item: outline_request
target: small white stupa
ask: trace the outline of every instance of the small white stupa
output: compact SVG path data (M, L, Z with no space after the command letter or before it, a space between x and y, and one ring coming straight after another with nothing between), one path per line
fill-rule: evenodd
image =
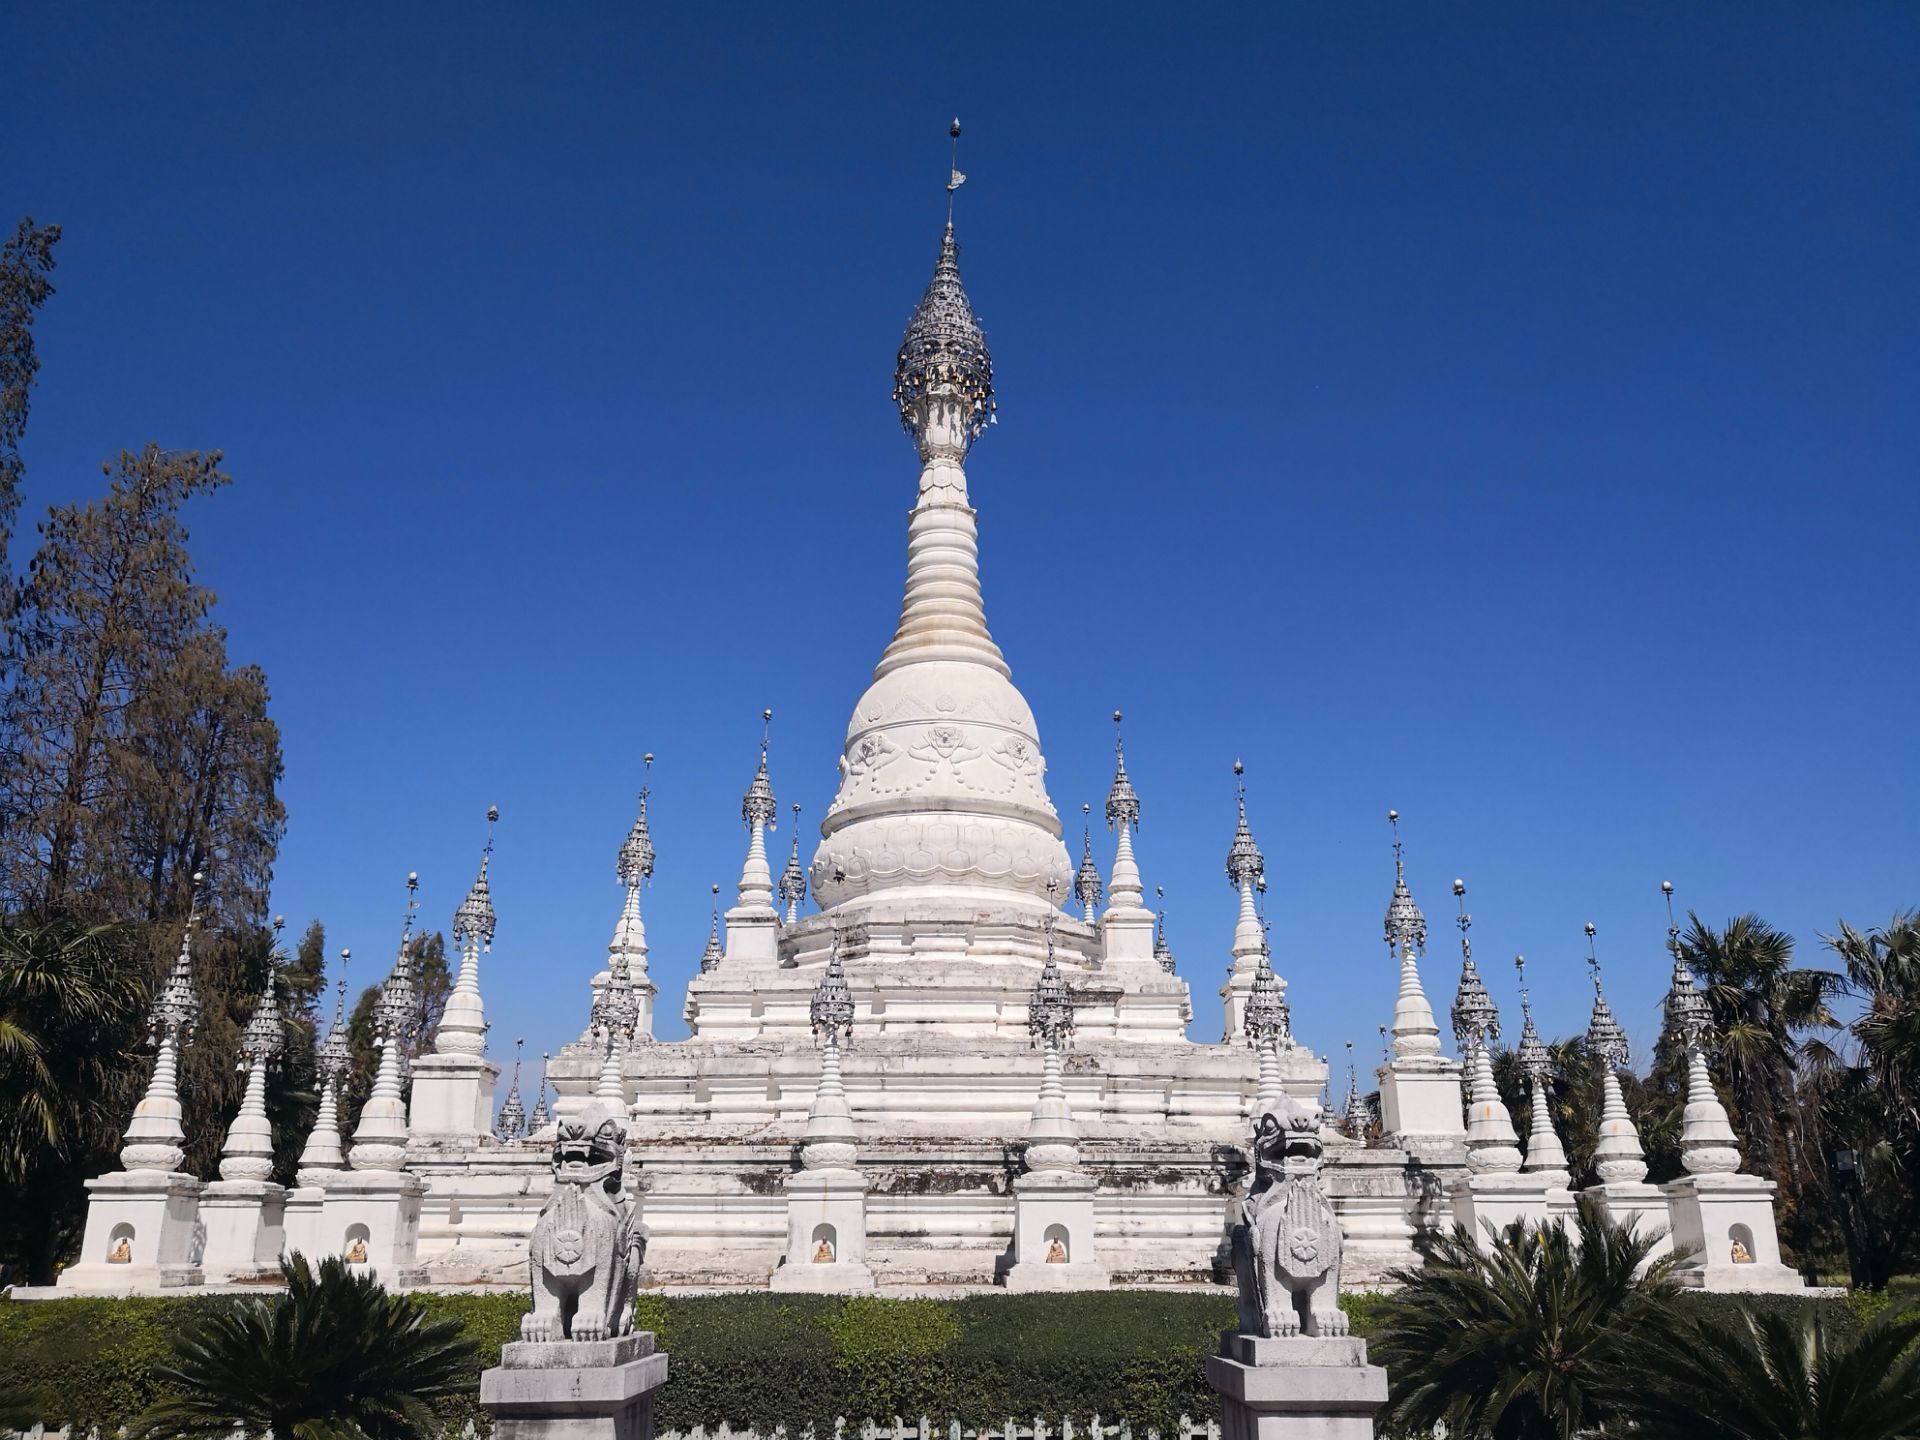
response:
M1668 947L1673 960L1673 982L1665 1004L1669 1033L1684 1049L1689 1071L1681 1139L1682 1163L1688 1175L1663 1187L1670 1207L1674 1248L1691 1253L1676 1273L1681 1283L1716 1291L1798 1291L1805 1287L1800 1275L1781 1261L1773 1208L1774 1182L1740 1171L1741 1157L1736 1138L1708 1071L1707 1051L1714 1032L1711 1005L1696 987L1683 954L1672 912L1672 883L1661 882L1668 909Z
M184 1135L178 1084L179 1051L190 1041L201 1014L194 982L193 945L205 875L195 872L190 909L176 962L153 1001L148 1028L156 1056L150 1082L135 1111L119 1152L123 1169L87 1180L88 1212L79 1260L60 1272L60 1289L125 1293L197 1284L204 1278L198 1257L200 1180L184 1172Z
M1466 1141L1466 1175L1453 1183L1451 1194L1454 1219L1483 1243L1516 1219L1537 1225L1547 1223L1549 1178L1540 1173L1523 1173L1522 1157L1510 1112L1500 1096L1492 1072L1490 1043L1500 1037L1499 1014L1473 959L1470 941L1471 917L1465 907L1465 882L1456 878L1453 888L1459 907L1457 922L1461 934L1462 972L1452 1012L1455 1035L1466 1061L1468 1081Z
M842 1293L872 1290L875 1279L866 1262L866 1178L859 1168L855 1128L841 1073L841 1044L852 1037L855 1010L842 959L843 950L859 950L867 941L861 926L841 927L810 1007L811 1024L820 1041L820 1072L799 1149L801 1168L786 1177L788 1236L786 1253L769 1281L775 1290Z

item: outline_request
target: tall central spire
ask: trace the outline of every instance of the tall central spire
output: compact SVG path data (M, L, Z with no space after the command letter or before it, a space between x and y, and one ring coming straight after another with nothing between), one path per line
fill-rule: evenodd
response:
M992 364L984 335L961 282L952 214L953 194L965 180L957 168L957 142L961 130L957 118L949 129L956 148L948 186L948 216L932 278L910 319L897 357L893 395L904 428L915 443L923 461L930 464L936 455L960 462L986 427L995 422Z
M922 464L915 504L909 514L907 573L899 623L849 724L838 793L821 826L823 839L809 870L815 898L824 909L884 891L944 892L974 912L980 903L1018 893L1023 907L1055 909L1049 885L1063 893L1074 877L1044 783L1045 763L1030 708L1011 682L1010 668L987 628L979 578L977 525L962 464L994 416L992 365L984 334L960 279L956 238L949 219L930 281L909 320L897 355L893 399ZM949 196L961 181L957 168L949 173Z
M910 318L897 357L893 398L923 463L916 506L910 515L907 577L899 625L876 670L876 679L901 665L925 659L958 659L989 665L1005 676L1011 673L987 629L979 579L977 517L970 505L963 463L971 447L993 417L992 366L987 344L960 279L952 222L947 223L931 281Z

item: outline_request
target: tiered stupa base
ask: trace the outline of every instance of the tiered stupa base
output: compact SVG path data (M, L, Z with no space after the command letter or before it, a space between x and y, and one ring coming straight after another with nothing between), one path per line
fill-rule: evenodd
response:
M1014 1182L1041 1066L1024 1033L993 1023L1001 1000L942 992L928 1004L979 1006L980 1039L887 1022L891 1004L862 1026L841 1059L858 1136L858 1168L866 1178L866 1262L879 1286L989 1286L1007 1268L1015 1227ZM638 1045L624 1067L632 1106L633 1185L651 1234L647 1264L655 1283L675 1286L764 1287L789 1247L788 1183L818 1074L819 1054L807 1029L791 1024L758 1039ZM1115 1284L1227 1283L1227 1231L1244 1168L1255 1065L1246 1047L1092 1038L1082 1032L1062 1077L1080 1138L1081 1165L1094 1179L1095 1248ZM435 1283L513 1282L525 1277L525 1244L550 1182L546 1145L531 1141L476 1149L416 1144L409 1166L427 1182L418 1253ZM1348 1282L1378 1283L1391 1268L1418 1263L1413 1238L1443 1220L1445 1184L1458 1170L1396 1150L1330 1144L1327 1180L1347 1233ZM552 1068L562 1112L584 1106L598 1072L596 1057L584 1048L556 1055ZM1325 1083L1324 1062L1298 1049L1281 1057L1287 1092L1312 1099ZM811 968L784 973L810 989Z

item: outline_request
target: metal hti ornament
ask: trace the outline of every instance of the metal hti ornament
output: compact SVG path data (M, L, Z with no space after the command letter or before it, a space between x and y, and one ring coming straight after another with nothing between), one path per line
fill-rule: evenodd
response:
M767 709L763 711L763 732L758 769L742 799L742 823L750 830L760 827L772 828L777 812L777 802L769 780L768 768L771 710Z
M499 819L498 806L490 806L487 812L488 834L479 871L468 893L457 908L453 920L452 935L455 945L463 948L470 944L489 949L496 930L496 915L491 901L488 874L493 843L493 827Z
M895 382L892 393L904 430L918 441L920 429L916 412L928 399L950 398L961 407L961 423L954 428L964 450L996 419L991 363L986 341L961 282L951 212L951 197L963 179L956 165L949 170L949 216L931 281L908 322L896 360ZM956 162L959 121L951 126Z
M1033 1043L1060 1047L1070 1045L1075 1026L1073 1005L1054 952L1054 921L1050 914L1045 923L1047 951L1046 961L1040 976L1030 994L1028 1006L1028 1030Z
M1531 1081L1544 1083L1552 1078L1554 1068L1551 1053L1536 1031L1531 1013L1530 994L1525 978L1525 956L1516 954L1515 958L1523 1015L1523 1029L1516 1051L1516 1059L1522 1070Z
M336 1010L331 1027L325 1039L315 1048L316 1070L323 1081L329 1079L337 1080L345 1076L351 1067L352 1059L347 1030L344 1020L344 1000L347 984L343 976L336 984ZM343 970L350 958L350 950L343 948L340 953Z
M495 1130L496 1137L504 1141L518 1140L526 1134L526 1115L519 1086L523 1039L517 1037L514 1063L509 1090L501 1108Z
M854 1002L843 966L842 947L862 949L867 941L866 927L860 924L843 926L835 924L832 950L828 964L810 1002L809 1015L812 1031L818 1037L836 1045L850 1038L855 1014Z
M1263 938L1261 957L1246 1004L1242 1027L1251 1046L1258 1048L1263 1042L1270 1041L1282 1049L1290 1048L1293 1042L1290 1033L1290 1009L1271 966L1268 948Z
M1681 949L1678 927L1672 916L1672 882L1662 881L1662 887L1669 913L1668 946L1673 962L1672 983L1664 1005L1667 1024L1687 1050L1705 1050L1712 1041L1714 1029L1711 1006L1706 996L1699 992Z
M1156 913L1156 930L1153 951L1153 955L1163 972L1171 974L1175 972L1175 959L1167 939L1165 922L1166 914L1163 906ZM1163 887L1156 886L1156 898L1163 898L1164 892Z
M779 878L776 889L777 897L790 915L796 914L798 908L805 900L807 892L806 874L799 857L800 835L798 821L802 806L794 804L790 807L795 825L790 856Z
M720 939L717 897L714 902L709 936L704 950L699 959L699 969L702 974L710 973L717 968L724 958ZM712 893L716 898L720 888L717 883L711 886Z
M552 1122L547 1102L547 1068L550 1057L549 1052L543 1052L536 1103L527 1121L527 1130L529 1134L536 1134Z
M644 785L639 793L637 818L618 852L616 862L616 876L620 884L628 890L637 889L654 875L656 852L650 836L648 818L648 799L651 788ZM654 756L649 752L644 758L644 763L649 769Z
M609 981L596 992L590 1012L590 1027L604 1038L608 1044L631 1041L637 1029L640 1005L639 998L632 983L630 964L624 952L616 951L609 956Z
M1245 806L1244 766L1236 759L1233 769L1237 780L1238 822L1226 861L1226 875L1233 887L1237 890L1264 878L1264 858L1250 831Z
M1464 899L1466 888L1462 880L1456 879L1453 884L1453 891L1460 904L1456 922L1461 934L1462 973L1451 1013L1453 1031L1460 1049L1465 1053L1501 1038L1498 1012L1481 978L1471 953L1470 932L1471 918L1465 907Z
M193 982L192 940L199 918L199 903L204 874L196 871L191 877L192 885L189 914L176 961L167 978L156 994L149 1012L149 1042L157 1046L164 1036L172 1036L178 1044L183 1046L189 1043L200 1016L200 1006Z
M1601 972L1594 944L1595 926L1589 921L1584 928L1590 947L1589 964L1595 995L1586 1041L1589 1052L1604 1065L1616 1070L1624 1069L1629 1062L1630 1052L1628 1037L1612 1012L1604 995L1601 979Z
M1389 818L1393 831L1393 849L1396 879L1384 923L1385 940L1396 959L1409 951L1423 957L1427 940L1427 927L1422 913L1413 899L1405 880L1403 850L1397 829L1398 810L1389 810Z
M284 916L274 919L275 945L269 958L267 975L260 998L242 1033L239 1046L240 1057L237 1068L245 1070L257 1065L273 1066L284 1050L285 1035L276 989L279 967L278 935L284 924Z
M1083 826L1083 856L1074 881L1074 894L1089 918L1099 905L1103 892L1102 878L1091 848L1090 828ZM1090 807L1083 807L1083 814Z
M1131 782L1126 769L1123 743L1120 731L1122 712L1117 710L1112 713L1115 731L1116 771L1106 804L1105 813L1110 830L1116 830L1123 825L1138 830L1141 817L1141 802Z
M382 1044L396 1047L404 1070L407 1064L406 1051L421 1023L421 1001L416 979L413 929L418 902L417 895L419 882L417 873L411 871L407 878L408 899L402 933L392 970L383 984L374 1012L375 1035Z

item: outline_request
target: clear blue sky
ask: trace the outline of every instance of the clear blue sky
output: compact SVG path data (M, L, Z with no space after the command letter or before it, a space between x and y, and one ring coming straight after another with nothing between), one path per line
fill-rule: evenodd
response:
M276 907L354 947L356 985L389 962L408 869L421 871L429 920L447 926L497 802L499 940L484 986L500 1055L577 1035L620 898L612 866L651 749L659 868L646 904L664 1037L674 1037L716 879L732 892L762 706L775 708L773 782L815 825L832 793L841 733L895 620L916 462L887 400L894 347L936 253L949 116L963 116L962 267L995 357L1003 421L973 452L989 620L1040 720L1054 798L1073 829L1110 778L1109 710L1122 706L1146 817L1139 848L1210 1041L1234 911L1224 874L1237 754L1269 868L1274 946L1305 1041L1371 1055L1395 988L1379 930L1392 878L1385 810L1401 809L1414 891L1434 925L1429 990L1444 1007L1457 971L1448 882L1471 884L1478 954L1509 1007L1512 953L1527 952L1546 1031L1585 1023L1582 922L1595 920L1616 1006L1644 1044L1664 981L1659 880L1716 922L1751 907L1801 938L1920 903L1920 687L1914 661L1920 436L1920 11L1898 5L1188 8L462 6L10 6L0 22L0 208L65 226L29 440L28 514L96 488L103 456L146 441L225 449L237 484L192 513L194 550L239 657L266 666L288 759Z

